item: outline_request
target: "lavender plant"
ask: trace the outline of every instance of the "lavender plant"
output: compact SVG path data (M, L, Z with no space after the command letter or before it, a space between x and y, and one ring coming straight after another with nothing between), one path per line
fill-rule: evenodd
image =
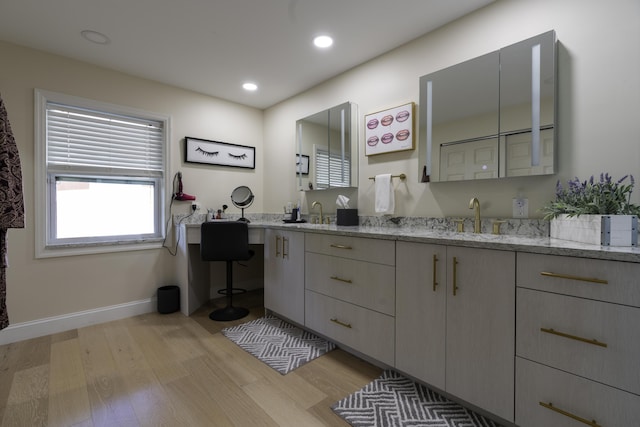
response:
M596 181L592 175L589 180L581 182L577 177L567 182L568 186L564 188L558 180L556 187L556 200L548 203L541 210L545 215L545 219L555 218L562 214L566 214L570 217L590 214L611 215L615 214L624 215L640 215L640 206L631 203L630 199L635 181L632 175L627 175L616 181L607 173L601 173L599 181ZM623 183L629 177L629 183Z

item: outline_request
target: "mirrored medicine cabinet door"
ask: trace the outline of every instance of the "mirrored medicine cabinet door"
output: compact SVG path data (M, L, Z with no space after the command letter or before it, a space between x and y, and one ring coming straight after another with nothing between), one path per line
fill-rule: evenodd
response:
M300 190L319 190L344 187L357 187L357 165L358 161L357 142L357 108L354 103L346 102L296 121L296 141L297 145L296 166L296 175L297 185Z
M427 176L430 182L482 179L553 174L555 170L556 136L556 39L554 31L550 31L490 53L420 77L420 138L419 142L420 176Z

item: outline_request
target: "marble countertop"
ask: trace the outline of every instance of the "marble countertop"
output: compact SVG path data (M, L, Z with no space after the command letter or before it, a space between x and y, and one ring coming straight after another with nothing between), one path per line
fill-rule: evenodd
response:
M467 247L569 256L640 263L640 247L606 247L543 237L515 235L511 234L496 235L485 232L477 235L469 231L461 233L434 228L430 228L419 224L401 224L394 226L369 224L357 226L338 226L334 224L324 225L305 223L285 223L280 220L269 219L255 220L251 219L250 227L268 228L348 236L414 242L462 246ZM199 227L200 221L186 221L186 227Z
M640 262L640 247L606 247L543 237L528 237L513 235L476 234L469 232L460 233L448 231L421 230L413 227L403 227L395 228L385 227L320 225L303 223L299 224L289 224L263 223L264 227L322 233L327 233L347 236L364 237L404 241L451 245L478 248L515 251L556 255L561 255L632 262Z

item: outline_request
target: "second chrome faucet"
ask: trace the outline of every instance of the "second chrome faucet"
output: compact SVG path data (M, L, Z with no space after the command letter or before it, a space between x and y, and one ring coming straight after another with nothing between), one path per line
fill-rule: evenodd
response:
M474 197L470 200L469 205L469 209L474 209L474 233L481 233L481 225L480 208L480 204L479 200L475 197Z

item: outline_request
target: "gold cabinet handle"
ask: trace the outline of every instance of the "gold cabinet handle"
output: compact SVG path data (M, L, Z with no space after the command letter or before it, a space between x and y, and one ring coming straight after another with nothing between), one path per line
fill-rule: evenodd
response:
M433 254L433 280L432 278L433 286L433 291L435 292L438 285L437 280L437 263L438 261L437 254Z
M453 296L456 296L458 288L457 283L457 266L458 264L457 257L453 257Z
M338 320L335 318L331 318L330 321L346 328L352 328L351 324L342 322Z
M330 279L337 281L344 282L342 283L347 283L351 284L352 282L352 280L350 279L343 279L336 276L331 276Z
M590 278L577 276L562 274L550 272L546 272L542 271L544 272L540 272L540 275L557 278L561 278L565 279L581 281L602 284L608 284L607 280L595 278Z
M547 333L559 336L566 338L571 339L606 348L607 344L599 341L595 339L588 339L573 335L557 331L551 328L540 328L541 331Z
M283 260L286 256L287 259L289 256L288 250L289 244L289 239L285 237L282 237L282 256ZM285 244L286 243L287 250L285 253Z
M554 406L551 402L547 403L543 402L539 402L540 405L555 412L592 427L603 427L594 420L590 421L586 419L573 414L564 410L558 408Z
M344 249L351 250L352 248L351 246L336 244L332 244L329 246L333 248Z
M276 258L281 255L280 251L279 250L279 245L281 238L281 237L277 235L276 238Z

